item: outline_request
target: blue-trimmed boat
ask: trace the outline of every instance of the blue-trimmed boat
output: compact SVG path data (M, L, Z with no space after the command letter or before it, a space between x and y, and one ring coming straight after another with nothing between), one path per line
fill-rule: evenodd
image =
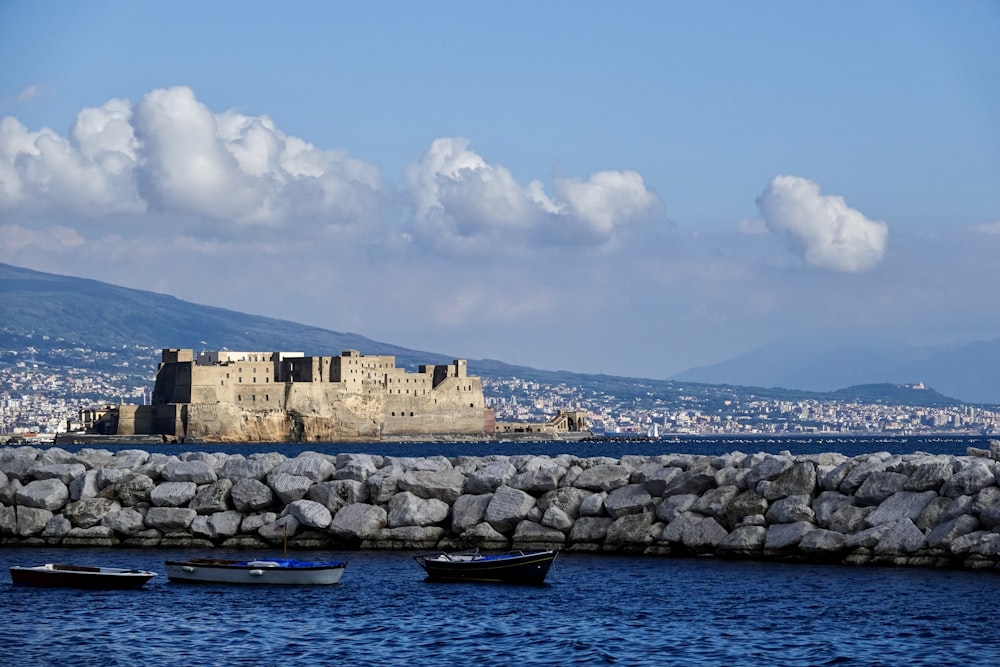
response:
M426 572L428 580L438 581L491 582L525 584L542 584L551 566L558 554L558 550L517 550L499 553L481 553L477 550L448 553L444 552L415 556L415 559Z
M31 567L11 566L10 571L12 582L15 586L59 587L107 590L120 590L141 588L150 580L158 575L154 572L136 569L48 563L44 565Z
M254 584L312 585L331 585L339 583L344 573L347 563L336 561L320 562L302 561L285 558L260 559L244 561L234 560L200 558L184 561L166 561L167 576L170 581L197 583Z

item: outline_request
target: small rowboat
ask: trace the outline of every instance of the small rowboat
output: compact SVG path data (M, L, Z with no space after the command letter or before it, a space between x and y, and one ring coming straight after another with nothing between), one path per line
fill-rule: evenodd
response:
M16 586L63 587L93 589L131 589L140 588L158 573L142 570L107 567L54 564L49 563L41 566L29 567L11 566L10 571L12 582Z
M528 584L542 584L558 553L556 550L514 551L491 554L482 554L478 550L461 552L429 554L414 557L425 571L429 580L440 581L493 582Z
M347 562L311 562L282 558L243 561L215 559L193 559L185 561L166 561L167 576L170 581L202 583L312 585L325 585L338 584L343 576Z

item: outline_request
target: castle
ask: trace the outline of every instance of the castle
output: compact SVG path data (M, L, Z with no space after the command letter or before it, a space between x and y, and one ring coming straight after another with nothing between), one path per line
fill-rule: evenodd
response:
M214 351L195 354L192 349L163 349L150 406L123 405L103 416L92 427L100 433L123 435L161 435L167 440L198 440L224 442L256 442L377 440L387 436L491 435L497 431L493 411L485 405L481 378L467 375L467 362L459 359L448 365L421 365L417 374L396 367L394 355L367 356L350 349L337 356L307 356L298 352L254 352Z

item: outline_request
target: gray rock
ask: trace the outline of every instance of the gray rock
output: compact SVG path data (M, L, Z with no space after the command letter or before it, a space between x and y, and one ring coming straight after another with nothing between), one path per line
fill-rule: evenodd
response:
M450 510L449 505L443 501L436 498L422 498L408 491L404 491L391 498L388 508L387 522L388 528L394 528L406 526L428 526L440 523L446 519Z
M977 555L994 559L1000 556L1000 533L981 531L976 531L956 538L952 543L951 552L957 555Z
M827 491L839 491L841 485L849 472L853 469L854 465L853 460L849 459L838 464L828 467L823 467L817 470L818 483L821 488Z
M597 465L583 470L574 482L575 487L597 492L603 491L607 492L628 484L631 473L629 468L619 465Z
M16 533L17 521L16 508L13 506L0 505L0 536L5 535L12 535Z
M374 504L383 505L387 503L399 490L398 483L404 472L402 468L398 467L381 468L376 474L370 476L366 483L369 495L370 502Z
M57 479L67 486L78 476L86 473L86 469L81 463L52 463L52 464L37 466L34 470L33 475L36 480L51 479Z
M97 484L99 489L103 489L116 483L137 472L129 469L113 468L104 468L96 471L97 475Z
M846 546L846 537L842 534L835 531L820 528L806 533L801 539L798 545L799 551L806 554L822 555L825 554L836 554L845 550Z
M809 495L801 494L788 496L775 501L771 504L765 515L768 522L772 524L787 524L801 522L807 522L812 523L815 519L815 514L811 506L811 499Z
M88 470L76 477L69 483L70 499L74 501L86 498L96 497L102 487L98 483L100 471Z
M193 482L162 482L154 487L151 491L149 497L150 502L155 506L176 507L186 506L194 497L197 490L197 485Z
M732 528L744 522L745 517L758 515L763 516L769 508L769 502L761 496L752 488L741 492L729 502L721 517L716 517L724 526Z
M867 525L866 520L869 514L875 510L875 507L861 507L850 505L844 505L834 512L830 519L828 529L844 534L851 534L863 530Z
M537 505L543 513L548 511L551 508L556 508L562 511L575 520L579 515L582 503L588 496L595 495L585 490L572 487L562 487L546 493L538 499Z
M246 479L263 480L273 471L275 467L286 459L283 455L274 453L256 454L245 459L231 456L225 461L218 474L220 478L230 479L235 482Z
M279 516L273 512L261 512L244 516L241 522L240 529L240 533L256 533L261 528L276 521Z
M569 536L570 542L585 543L592 543L603 542L607 534L607 531L613 520L609 517L601 517L583 516L576 520L570 530Z
M155 485L154 481L146 475L132 473L101 490L101 496L116 499L125 507L137 505L141 503L149 502L151 492Z
M535 505L535 499L531 495L519 490L514 489L508 486L501 486L495 491L487 508L484 518L494 529L503 534L513 530L519 522L526 518L531 510Z
M604 502L607 497L607 492L601 492L599 493L592 493L584 498L580 505L579 512L579 517L592 516L601 516L606 514L604 507Z
M919 492L909 491L900 491L883 501L866 519L867 526L873 526L885 523L894 523L904 519L916 521L926 507L937 494L932 491Z
M942 484L940 495L952 498L965 495L972 495L984 488L997 483L995 474L992 468L984 462L975 461L953 475Z
M240 513L234 510L228 510L197 516L191 524L190 531L194 535L211 539L217 539L235 536L239 533L243 517Z
M69 503L63 511L63 515L76 527L89 528L101 524L104 517L110 512L115 512L122 509L118 502L107 498L88 498Z
M16 508L16 534L23 537L27 537L41 533L54 515L52 511L42 508L31 507L22 505Z
M300 524L309 528L326 529L331 523L333 518L329 510L323 505L317 502L309 500L300 500L292 502L288 505L287 509L290 515L297 519Z
M268 476L267 481L268 484L282 505L286 505L296 500L303 499L313 484L312 480L304 476L291 475L283 473L273 473Z
M700 495L715 486L715 477L714 473L691 471L685 471L674 477L671 481L667 483L661 495L665 498L677 495L686 495L691 494Z
M749 556L756 555L763 551L767 530L765 526L749 525L737 527L720 541L716 548L719 554L727 554Z
M161 476L164 481L187 481L202 484L210 483L216 481L218 477L214 469L209 463L199 460L187 461L177 460L169 463L162 469Z
M765 479L758 482L754 488L761 496L770 501L794 495L812 495L815 491L817 483L816 467L810 462L796 462L783 471L773 479Z
M747 488L756 488L761 481L773 480L792 467L793 463L788 457L768 456L766 458L753 464L746 478Z
M435 471L416 471L404 473L398 482L398 487L401 491L408 492L425 499L436 499L451 504L462 494L465 483L465 476L453 468Z
M330 532L340 539L351 541L360 541L373 536L387 524L387 511L381 507L359 503L345 506L336 513L329 527Z
M16 496L17 505L25 507L43 509L51 511L57 510L63 507L69 499L69 489L58 477L32 481L17 491Z
M909 480L907 476L899 473L884 471L876 471L867 476L854 495L859 504L866 505L878 505L891 496L902 491Z
M199 487L189 506L200 514L207 514L224 511L231 509L230 498L234 484L232 480L224 478Z
M461 533L483 522L486 510L493 494L466 494L459 497L452 506L452 530L456 533Z
M719 519L725 520L726 512L732 502L740 493L739 487L735 485L727 485L707 490L690 508L692 511ZM716 479L718 482L718 475Z
M300 525L297 519L290 515L280 516L273 522L260 527L257 531L258 536L272 544L282 543L287 539L294 537L299 529Z
M268 508L274 501L274 495L270 487L257 479L249 478L243 478L235 482L230 493L230 497L236 510L244 514L255 512Z
M953 468L950 461L932 461L917 465L910 475L904 487L905 490L918 491L938 490L953 474Z
M46 524L40 535L44 538L61 538L68 534L73 527L71 522L65 515L54 515Z
M691 494L675 496L668 497L656 507L655 514L657 520L667 523L674 521L677 517L686 512L688 512L699 499L699 495Z
M567 533L573 527L574 519L564 511L557 507L553 506L545 510L541 520L542 525Z
M304 453L294 458L285 460L275 466L270 475L283 474L309 478L313 483L319 483L331 478L336 470L335 465L324 456L313 453Z
M880 534L879 540L874 549L874 554L911 554L926 548L928 543L924 535L908 517L892 523L881 524L888 529Z
M125 535L133 535L137 534L145 529L144 518L143 514L133 508L129 507L115 511L111 511L104 515L101 521L102 525L110 528L116 532Z
M841 508L848 505L855 505L857 501L852 496L848 496L836 491L822 491L812 502L812 508L815 513L816 524L823 528L830 528L830 522L834 513Z
M623 515L617 518L608 526L606 535L604 540L606 545L648 545L654 542L658 534L662 533L663 524L654 524L654 516L650 513Z
M921 514L915 522L918 528L926 532L938 525L955 517L955 514L944 518L945 512L949 506L953 504L955 500L938 496L932 498Z
M651 496L658 497L662 497L663 493L667 486L672 480L683 472L681 468L673 466L663 466L649 474L646 479L642 482L646 490Z
M515 546L536 547L543 547L560 546L565 543L566 537L563 532L534 522L525 520L518 524L513 535L513 542Z
M466 491L471 494L479 494L492 493L502 485L507 485L517 472L516 468L507 460L503 460L490 463L469 476L466 481Z
M153 528L166 533L189 530L188 529L197 514L194 509L186 508L162 507L150 507L146 512L144 521L146 528Z
M949 548L953 541L962 536L976 531L980 525L979 519L971 515L961 515L945 522L937 526L927 533L926 539L929 547L934 548Z
M628 484L628 485L612 490L604 501L604 507L613 519L617 519L627 515L644 513L652 507L652 499L642 484ZM652 514L649 519L652 521Z
M853 495L860 487L868 476L875 472L881 472L885 470L885 465L882 459L874 455L870 455L865 459L855 459L854 464L844 478L837 490L847 495Z
M483 522L472 527L461 534L461 543L466 546L471 547L477 547L489 549L503 549L510 545L510 540L494 529L487 522Z
M516 474L507 484L513 488L535 494L545 493L557 489L560 481L566 473L566 469L556 466L550 466L527 471Z
M799 522L770 525L767 529L764 546L764 553L776 553L788 551L798 546L801 541L808 533L817 529L815 525L807 521L797 521Z

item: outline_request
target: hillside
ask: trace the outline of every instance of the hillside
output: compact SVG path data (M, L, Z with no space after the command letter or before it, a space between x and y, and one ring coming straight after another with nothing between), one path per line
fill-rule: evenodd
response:
M291 350L320 355L336 355L346 349L357 349L366 354L396 355L398 365L414 368L417 364L450 362L454 357L445 353L412 350L351 333L331 331L290 322L186 302L166 295L112 285L92 280L56 275L0 264L0 345L11 352L30 348L34 363L84 368L100 366L102 357L114 350L115 365L127 364L136 375L148 376L156 364L160 347L187 347L195 349ZM788 389L634 378L532 369L489 359L469 360L470 371L485 378L503 379L512 378L554 386L567 385L593 397L609 397L638 406L676 407L682 396L695 397L700 409L710 411L721 409L727 400L753 398L787 400L836 398L843 399L858 393L847 389L836 394ZM873 402L928 406L953 405L961 402L928 390L916 391L904 386L880 385L877 391L867 388L863 393L872 395ZM11 363L11 355L1 355L0 363ZM90 352L73 354L74 347L84 348ZM122 360L124 350L132 356Z

